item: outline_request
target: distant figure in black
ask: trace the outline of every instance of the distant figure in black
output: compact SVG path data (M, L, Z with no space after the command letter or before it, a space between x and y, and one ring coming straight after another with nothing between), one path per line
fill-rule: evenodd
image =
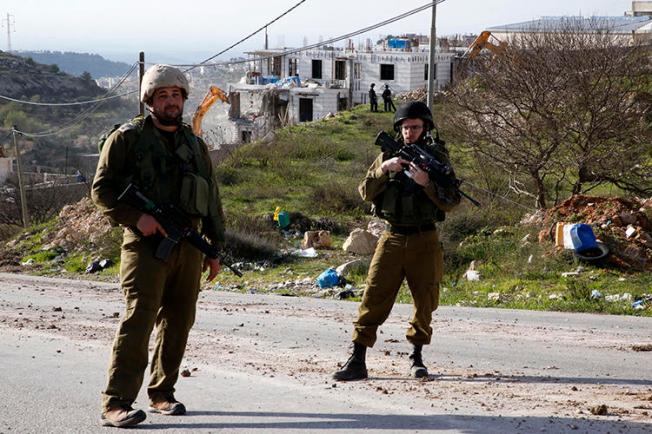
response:
M371 83L369 91L370 111L373 112L377 112L378 110L378 105L377 96L374 87L375 87L375 83Z
M384 111L386 112L391 110L391 111L395 112L396 108L392 100L392 93L390 89L388 84L386 84L383 92L382 95L381 95L384 101Z

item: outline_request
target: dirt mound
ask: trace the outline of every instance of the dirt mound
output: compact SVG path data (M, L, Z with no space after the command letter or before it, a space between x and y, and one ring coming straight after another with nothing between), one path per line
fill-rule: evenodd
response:
M633 198L599 197L577 195L548 210L545 215L543 225L546 230L553 227L557 222L572 223L585 223L591 225L597 237L607 245L611 251L610 260L616 266L627 269L642 270L652 270L652 198L645 199Z
M48 243L53 247L62 247L68 250L76 250L91 243L96 244L106 236L111 231L112 227L110 222L96 207L89 198L85 197L75 204L65 206L59 213L55 228L51 233L53 238L48 238Z

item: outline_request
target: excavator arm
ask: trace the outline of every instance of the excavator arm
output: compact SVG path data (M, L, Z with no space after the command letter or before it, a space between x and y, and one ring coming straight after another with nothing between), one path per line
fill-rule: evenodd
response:
M193 133L198 136L201 136L202 132L201 126L203 118L209 109L213 104L218 99L226 103L229 103L228 95L221 89L216 86L210 86L209 90L202 101L197 108L192 118L192 125Z
M496 55L500 54L506 49L507 43L503 41L500 41L496 38L492 36L491 32L487 31L483 31L474 41L469 47L465 53L465 57L472 59L476 57L483 49L487 49ZM499 43L497 44L490 41L491 37Z

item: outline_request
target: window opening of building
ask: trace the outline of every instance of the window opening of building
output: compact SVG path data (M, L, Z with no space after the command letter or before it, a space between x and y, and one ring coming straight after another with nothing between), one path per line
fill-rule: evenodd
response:
M282 61L282 57L280 56L275 56L273 59L272 75L274 75L278 77L281 77Z
M380 80L383 81L394 80L394 65L392 64L381 64L380 67Z
M335 77L333 77L337 80L345 80L346 78L346 61L342 60L336 60L335 63Z
M241 133L242 143L250 143L252 140L252 133L251 131L243 130Z
M288 75L290 76L294 76L298 75L298 59L294 58L296 59L289 59L288 62Z
M313 100L310 98L299 98L299 122L308 122L313 120Z
M312 78L315 79L322 79L322 60L314 59L312 61Z

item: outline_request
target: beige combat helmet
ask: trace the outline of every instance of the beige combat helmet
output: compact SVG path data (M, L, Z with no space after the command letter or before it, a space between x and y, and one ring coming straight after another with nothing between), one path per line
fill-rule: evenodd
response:
M187 98L190 90L188 81L182 71L169 65L161 64L157 64L150 67L143 76L140 94L140 101L147 104L157 88L175 86L181 88L184 94L184 98Z

